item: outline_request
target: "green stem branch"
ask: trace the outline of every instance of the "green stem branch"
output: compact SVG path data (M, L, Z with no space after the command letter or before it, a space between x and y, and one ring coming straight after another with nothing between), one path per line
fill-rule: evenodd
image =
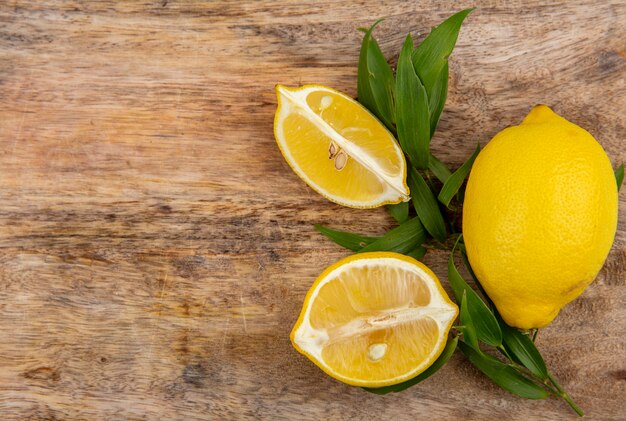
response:
M584 416L584 411L575 403L571 397L560 385L554 377L553 377L551 373L548 373L548 377L557 390L557 395L564 399L575 412L580 416Z

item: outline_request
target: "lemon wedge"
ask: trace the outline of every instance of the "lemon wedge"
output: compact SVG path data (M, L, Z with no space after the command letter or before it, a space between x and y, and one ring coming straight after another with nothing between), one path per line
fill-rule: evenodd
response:
M277 143L285 159L300 178L316 191L335 203L354 208L369 208L409 200L409 191L406 182L407 167L403 153L392 134L363 106L343 93L321 85L308 85L292 89L277 84L278 106L275 117L274 132Z

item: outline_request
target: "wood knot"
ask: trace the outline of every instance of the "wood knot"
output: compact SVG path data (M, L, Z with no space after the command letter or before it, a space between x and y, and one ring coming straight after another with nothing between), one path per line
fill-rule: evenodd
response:
M203 365L196 363L192 364L189 364L185 366L182 373L182 377L185 383L192 384L193 386L200 387L202 386L207 375L206 370Z
M23 375L26 379L44 380L57 382L60 378L60 373L56 370L49 367L40 367L35 369L24 372Z
M160 212L168 214L172 212L172 207L169 205L160 205L158 208Z

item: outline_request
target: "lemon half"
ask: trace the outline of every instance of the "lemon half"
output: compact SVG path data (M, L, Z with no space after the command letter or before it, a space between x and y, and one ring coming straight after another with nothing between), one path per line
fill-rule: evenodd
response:
M451 302L435 274L419 261L397 253L385 252L375 252L354 255L341 260L328 268L319 276L307 294L300 316L291 333L291 339L295 348L310 359L330 376L351 385L367 387L381 387L399 383L415 377L426 369L438 358L445 346L449 330L458 312L457 306Z

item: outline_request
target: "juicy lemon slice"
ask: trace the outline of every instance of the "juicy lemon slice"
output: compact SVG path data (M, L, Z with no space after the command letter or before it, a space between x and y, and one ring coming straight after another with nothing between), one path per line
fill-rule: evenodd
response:
M402 151L391 133L359 103L342 93L320 85L309 85L292 89L277 84L278 108L276 112L274 127L275 138L284 157L293 170L313 189L335 203L355 208L369 208L408 200L409 190L406 183L406 163Z
M341 260L328 268L319 276L307 294L300 316L291 333L291 339L295 348L310 359L330 376L351 385L367 387L380 387L399 383L415 377L431 365L444 349L451 326L458 313L458 307L451 302L435 274L427 267L414 259L400 254L387 252L375 252L354 255Z

